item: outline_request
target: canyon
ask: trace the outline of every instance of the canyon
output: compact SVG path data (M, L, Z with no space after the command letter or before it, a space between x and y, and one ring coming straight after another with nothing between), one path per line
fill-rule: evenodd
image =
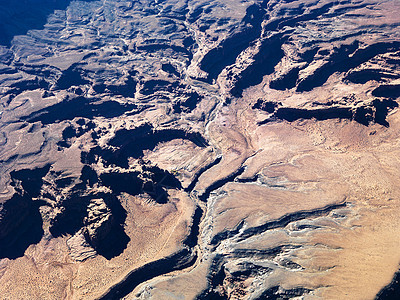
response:
M400 228L400 116L398 112L400 91L400 3L396 0L225 0L49 1L6 2L0 0L0 222L0 299L395 299L399 298Z

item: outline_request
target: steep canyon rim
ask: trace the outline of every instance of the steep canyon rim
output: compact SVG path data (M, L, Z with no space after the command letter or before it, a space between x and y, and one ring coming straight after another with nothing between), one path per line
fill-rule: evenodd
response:
M333 1L319 0L209 1L205 0L79 1L27 1L18 3L0 0L0 224L0 299L236 299L389 299L397 294L395 282L400 260L400 200L398 176L400 168L400 120L398 109L400 82L400 3L396 0L354 0Z

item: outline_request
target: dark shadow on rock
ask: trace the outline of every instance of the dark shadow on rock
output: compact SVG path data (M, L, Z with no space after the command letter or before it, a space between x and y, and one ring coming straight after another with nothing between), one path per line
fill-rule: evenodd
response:
M125 233L124 226L127 215L126 210L122 206L118 199L115 195L107 194L103 194L102 197L107 206L111 211L112 215L112 223L109 232L104 236L98 242L94 247L97 253L102 256L109 260L115 257L120 255L126 248L130 240L129 236Z
M134 79L133 76L137 73L134 71L130 71L128 76L127 76L123 79L121 79L119 83L111 84L106 84L102 82L100 83L96 83L92 86L95 92L98 93L103 93L115 95L119 95L125 97L131 97L131 98L135 97L137 83Z
M44 24L46 24L48 16L56 10L65 10L69 5L72 0L24 0L18 1L0 0L0 45L10 46L11 40L17 35L21 35L26 34L28 30L35 29L42 29ZM87 2L95 0L82 0Z
M181 129L166 129L156 130L148 123L131 130L123 129L116 132L115 136L109 141L108 145L113 146L115 149L103 149L99 147L94 147L87 153L82 153L81 158L83 163L87 164L96 163L96 157L102 157L107 164L112 164L126 168L128 167L128 157L139 158L143 156L143 150L153 150L158 143L171 141L175 139L184 139L189 140L200 147L206 147L208 144L199 132L191 132Z
M25 169L17 171L12 171L10 174L12 182L11 184L14 188L16 192L12 197L0 206L0 259L5 258L14 259L23 256L26 249L32 244L38 243L41 239L44 233L42 228L43 222L38 208L43 205L43 201L33 201L32 198L37 197L43 184L43 178L49 171L51 165L47 165L41 168L31 169Z
M122 280L113 286L98 299L104 300L117 299L121 299L130 293L140 284L152 278L178 270L182 270L191 266L195 263L197 257L190 249L184 248L171 255L149 263L138 268L132 271Z
M119 194L123 192L127 193L131 195L136 195L141 194L143 181L138 178L140 172L127 172L125 173L112 172L108 173L104 173L100 175L100 177L102 184L112 189L115 194Z
M87 213L87 207L90 201L90 197L83 197L78 193L72 195L59 204L59 208L61 211L55 218L51 220L49 230L53 237L58 237L63 236L69 234L73 235L80 229L84 226L83 221Z
M167 73L171 75L173 75L177 77L180 77L180 74L173 65L168 63L167 64L163 63L165 64L162 64L162 70Z
M98 182L98 177L96 172L90 167L86 165L82 168L80 179L83 183L84 184L91 187L97 182Z
M17 171L12 171L10 174L12 181L11 185L22 194L24 190L30 197L36 197L39 195L43 182L42 178L47 174L50 168L50 165L46 165L46 166L42 168L30 169L25 169Z
M254 55L253 59L253 63L241 72L234 86L231 91L231 94L235 96L240 97L242 93L246 88L260 84L265 76L273 73L275 67L281 60L284 56L284 51L282 50L282 46L286 41L288 39L288 35L279 33L274 35L268 39L264 40L261 45L258 53Z
M208 284L208 288L203 291L195 298L198 300L219 300L228 299L225 289L219 289L217 288L223 286L223 283L226 276L225 272L225 268L224 264L226 263L222 254L217 254L213 260L209 269L209 272L207 276Z
M316 109L312 110L296 108L282 108L278 109L275 115L278 119L286 120L287 121L292 122L299 119L310 119L314 118L317 120L325 120L338 118L339 119L352 119L353 114L350 108L343 107L330 107L332 108Z
M101 116L107 118L111 118L119 116L125 113L136 109L138 107L134 104L124 104L114 101L97 101L97 99L90 99L83 97L76 97L78 98L69 99L33 113L30 115L22 118L22 119L32 123L40 121L44 124L49 124L66 120L71 120L77 117L82 117L90 119Z
M334 72L346 72L353 68L354 68L380 54L397 51L400 49L400 42L394 42L384 43L382 42L370 45L365 48L359 48L359 42L356 41L350 45L343 45L338 48L335 48L334 52L327 58L327 62L317 69L314 73L303 79L298 84L296 90L299 92L310 91L315 88L323 85Z
M3 204L0 208L0 259L4 258L15 259L24 255L26 249L31 245L40 242L44 232L42 228L43 222L39 210L39 202L32 201L32 199L27 195L14 194L13 197Z
M118 193L101 192L87 193L88 187L100 181L97 173L90 167L86 165L82 169L80 179L82 181L71 188L71 194L65 199L57 204L60 212L50 221L50 226L49 231L55 237L63 236L68 234L73 235L78 232L81 231L90 245L95 249L98 254L110 259L121 254L127 246L130 239L126 234L124 230L124 226L127 214L116 196Z
M77 124L73 125L68 125L62 132L62 140L56 143L61 148L67 148L71 146L71 139L82 136L82 135L91 130L96 128L96 124L91 121L87 121L83 118L76 121Z
M57 87L58 89L62 89L64 90L69 88L72 86L78 86L83 85L89 83L89 81L82 78L82 76L80 70L74 65L71 66L71 67L64 71L60 77L57 82Z
M275 112L272 117L265 119L257 124L261 125L278 120L284 120L290 122L302 119L314 119L319 121L331 119L342 119L353 120L365 126L368 126L372 123L376 123L389 128L389 124L386 118L389 112L394 108L398 107L398 103L396 101L389 99L374 99L371 104L358 107L355 109L351 107L341 107L333 106L326 108L312 109L308 109L284 107L278 108Z
M282 103L280 102L268 101L260 98L257 101L252 107L252 109L259 109L265 111L269 113L273 113L278 107L282 105Z
M185 239L182 243L190 248L193 248L198 243L199 231L199 227L201 219L203 215L203 210L199 207L197 207L194 214L192 218L192 224L190 229L190 233Z
M177 82L171 82L163 80L148 80L143 83L143 87L140 91L140 93L146 96L153 94L158 91L172 92L180 86Z
M218 180L214 182L214 183L207 187L203 194L199 195L198 197L200 201L206 202L212 192L220 188L229 182L232 182L240 175L245 171L245 167L241 167L226 177Z
M123 226L117 224L113 224L111 228L110 233L104 238L99 241L95 248L96 252L100 255L104 257L109 260L120 255L126 248L130 240L129 236L125 232Z
M378 97L396 98L400 97L400 84L389 84L385 85L381 85L372 91L372 95Z
M226 39L222 41L218 47L212 49L205 55L200 64L200 68L204 71L208 73L207 82L211 83L214 78L215 80L225 67L234 63L239 54L253 43L255 39L259 37L261 33L261 24L265 14L265 12L259 5L255 4L247 8L245 17L243 17L241 30L236 30L229 35Z
M393 100L387 99L382 100L376 99L373 101L373 105L375 108L375 122L386 127L389 127L389 124L386 118L390 110L391 110L398 107L399 106L397 102Z
M391 74L378 69L362 69L364 70L360 70L352 71L346 75L344 79L357 84L365 84L366 82L374 80L375 81L381 81L385 79L396 79L400 77L400 76L399 76L395 74Z
M182 113L182 111L187 112L189 112L196 108L197 104L201 101L202 97L196 92L190 92L183 96L186 96L184 100L179 101L173 105L173 109L175 113Z
M23 92L23 91L27 91L39 89L48 89L48 84L45 80L38 77L36 77L32 79L26 79L20 80L10 85L8 90L4 93L7 95L16 95Z
M400 271L396 272L390 284L383 288L377 295L375 299L376 300L396 300L400 299Z
M154 166L143 166L143 173L135 172L128 172L122 173L116 172L104 173L99 176L103 184L111 189L115 195L124 192L133 195L137 195L145 193L158 203L161 204L167 203L168 199L168 194L166 190L168 188L176 188L181 189L182 187L178 179L176 179L173 175L166 171Z
M295 87L298 79L300 68L293 68L286 74L273 80L269 83L270 88L278 90L283 90L290 89Z
M263 292L261 296L257 298L257 300L261 300L268 299L272 300L287 299L291 299L296 297L300 297L312 291L309 289L304 288L300 287L287 290L282 288L278 286L276 286L268 289Z

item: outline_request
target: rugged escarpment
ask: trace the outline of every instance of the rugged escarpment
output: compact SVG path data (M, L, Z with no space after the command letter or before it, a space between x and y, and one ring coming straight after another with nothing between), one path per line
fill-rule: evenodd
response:
M0 4L0 128L0 294L9 299L118 299L123 297L145 299L286 299L300 297L308 299L384 299L397 291L395 274L400 260L398 171L400 58L399 4L395 0L375 1L280 1L207 1L43 1L43 10L32 2Z
M273 113L271 117L259 122L260 125L279 120L284 120L291 122L301 119L313 119L323 121L321 120L336 119L344 119L353 120L365 126L376 123L388 128L389 124L386 119L387 116L390 111L398 107L398 103L391 99L375 99L368 103L363 103L357 106L349 105L351 106L341 105L338 103L331 103L319 105L319 103L313 103L314 107L310 109L286 107L277 108L275 112L276 102L271 107L271 102L262 103L261 105L256 105L260 103L260 99L253 107L259 108L268 112Z

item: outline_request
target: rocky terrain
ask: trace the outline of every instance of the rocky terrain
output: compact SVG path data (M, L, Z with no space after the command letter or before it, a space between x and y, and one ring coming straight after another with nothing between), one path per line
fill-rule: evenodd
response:
M395 299L399 298L400 226L400 117L398 111L400 92L400 3L396 0L219 0L57 1L0 1L0 299Z

